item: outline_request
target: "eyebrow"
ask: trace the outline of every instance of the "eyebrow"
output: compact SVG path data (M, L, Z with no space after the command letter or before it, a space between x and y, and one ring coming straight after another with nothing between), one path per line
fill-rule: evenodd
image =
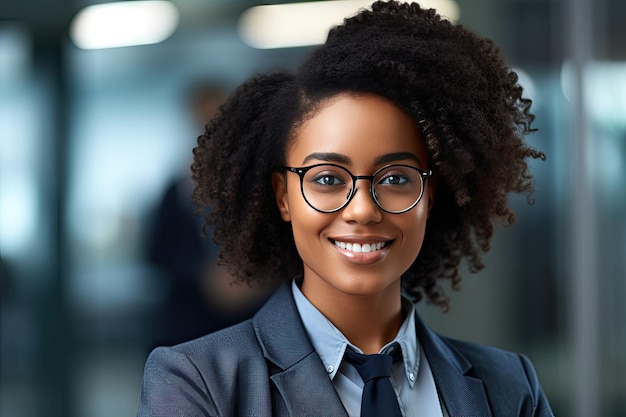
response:
M351 163L351 159L347 156L342 154L331 152L326 153L320 152L316 152L310 154L303 159L303 165L312 160L318 160L328 162L332 162L344 164L348 165Z
M406 160L411 160L419 164L423 163L418 156L412 153L408 152L398 152L394 153L385 154L380 156L375 159L375 165L379 165Z
M353 161L347 156L342 154L331 152L326 153L324 152L314 152L305 157L302 163L303 165L312 160L331 162L348 165ZM379 165L406 160L411 160L419 164L422 162L418 156L409 152L397 152L382 155L377 157L374 161L375 165Z

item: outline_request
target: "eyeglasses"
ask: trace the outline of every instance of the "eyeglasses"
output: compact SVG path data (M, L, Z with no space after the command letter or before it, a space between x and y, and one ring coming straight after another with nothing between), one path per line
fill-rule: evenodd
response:
M341 210L349 203L356 193L356 180L370 180L370 193L378 207L387 213L398 214L404 213L410 210L418 204L423 196L425 179L433 174L431 170L426 171L409 165L395 164L382 167L370 176L355 176L344 167L334 164L318 164L306 167L282 167L286 170L299 175L302 195L308 205L317 211L324 213L331 213Z

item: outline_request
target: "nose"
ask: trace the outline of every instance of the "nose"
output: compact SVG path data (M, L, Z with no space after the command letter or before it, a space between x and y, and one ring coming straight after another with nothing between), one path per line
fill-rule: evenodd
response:
M361 181L360 185L357 181L355 193L349 203L345 206L341 212L343 219L348 222L354 222L360 224L366 224L380 222L382 219L382 210L379 208L370 192L369 184L365 181Z

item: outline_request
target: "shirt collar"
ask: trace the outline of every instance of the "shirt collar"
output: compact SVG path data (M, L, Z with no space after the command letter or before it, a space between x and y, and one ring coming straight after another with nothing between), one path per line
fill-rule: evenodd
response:
M315 349L322 361L331 380L334 378L341 364L345 350L349 346L361 353L359 348L351 344L343 334L305 297L294 279L292 286L292 290L296 305L306 331ZM400 347L402 354L402 361L406 378L412 388L416 380L420 359L417 341L415 318L415 306L403 296L402 301L402 308L406 316L395 338L381 349L380 353L389 353L395 345Z

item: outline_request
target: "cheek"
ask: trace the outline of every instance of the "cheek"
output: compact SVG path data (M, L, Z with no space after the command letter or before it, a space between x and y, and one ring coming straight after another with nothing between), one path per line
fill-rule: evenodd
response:
M314 265L320 260L323 255L326 242L324 235L324 231L328 223L315 211L311 212L308 206L305 202L306 208L300 204L297 208L292 207L291 223L294 241L298 254L305 265Z
M424 239L428 214L428 209L426 205L419 204L415 211L411 211L407 217L402 219L402 223L398 225L404 232L405 239L410 242L410 245L415 248L415 253L418 254L420 250Z
M298 247L301 244L307 244L316 235L320 234L330 222L332 216L323 213L319 213L308 205L302 196L299 187L289 187L288 201L289 211L294 238Z
M313 236L321 234L328 225L329 222L324 218L324 215L313 210L304 202L291 206L291 222L295 240L298 239L310 240Z

